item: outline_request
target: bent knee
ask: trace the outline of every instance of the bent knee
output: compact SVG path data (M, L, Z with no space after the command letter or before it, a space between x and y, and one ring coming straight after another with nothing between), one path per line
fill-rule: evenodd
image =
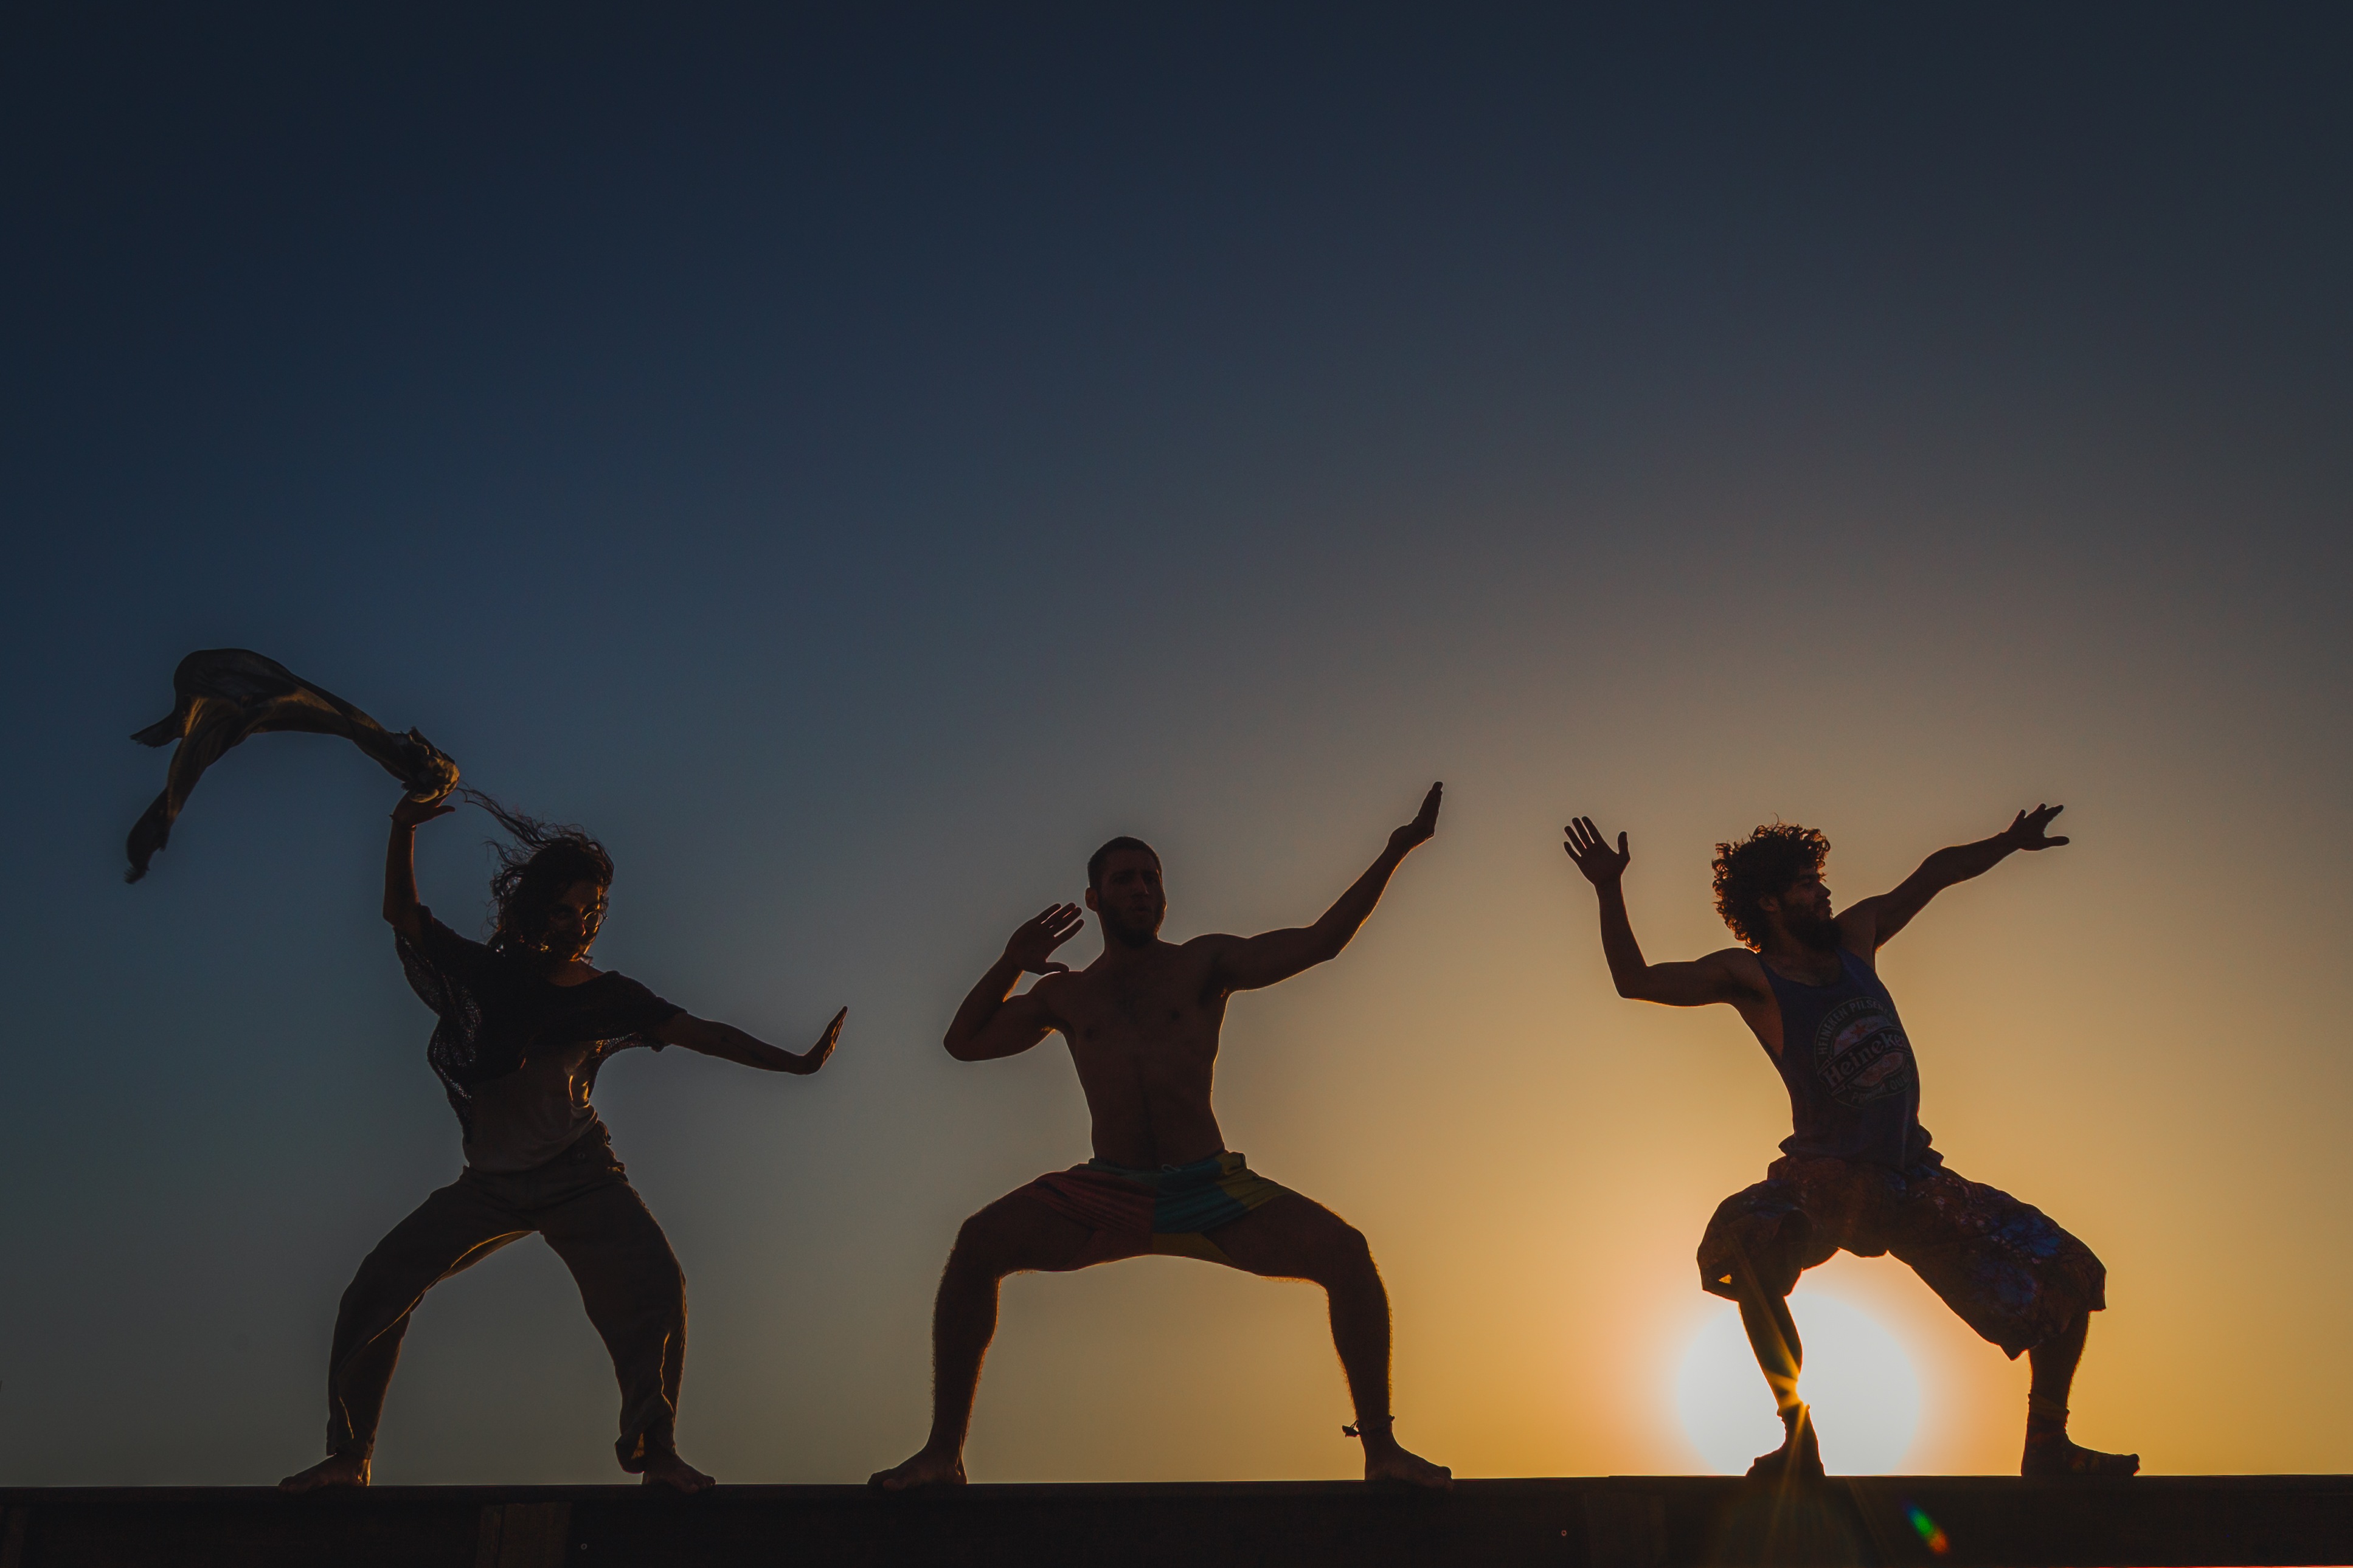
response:
M1320 1243L1312 1260L1315 1271L1309 1276L1316 1282L1329 1286L1377 1275L1368 1239L1358 1229L1345 1223Z
M960 1226L948 1258L947 1268L950 1273L981 1274L998 1279L1016 1270L1012 1240L986 1210L966 1219Z

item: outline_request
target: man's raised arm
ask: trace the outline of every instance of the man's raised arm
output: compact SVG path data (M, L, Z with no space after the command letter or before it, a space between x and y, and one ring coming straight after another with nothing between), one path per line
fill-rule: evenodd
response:
M2069 843L2067 837L2050 837L2045 829L2064 806L2039 805L2032 811L2020 810L2008 828L1987 839L1941 849L1929 856L1914 873L1890 893L1862 900L1839 918L1851 945L1860 945L1866 953L1895 936L1936 895L1949 887L1983 874L2014 851L2038 851Z
M1432 837L1442 797L1442 783L1432 784L1413 820L1393 831L1382 854L1311 927L1279 930L1246 939L1225 938L1215 962L1216 983L1226 991L1248 990L1274 984L1339 954L1369 916L1396 869L1411 850Z
M1630 859L1627 836L1621 832L1614 851L1589 818L1578 818L1566 828L1565 851L1596 889L1599 900L1602 943L1615 988L1620 996L1682 1007L1732 1002L1746 989L1719 953L1697 961L1652 964L1646 963L1632 930L1622 890L1622 875Z
M1018 997L1011 994L1024 973L1067 973L1069 965L1050 960L1052 952L1083 927L1083 916L1077 905L1056 904L1016 930L1003 953L967 994L952 1021L943 1044L951 1056L960 1060L983 1060L1019 1054L1042 1042L1052 1027L1051 1017L1035 989Z

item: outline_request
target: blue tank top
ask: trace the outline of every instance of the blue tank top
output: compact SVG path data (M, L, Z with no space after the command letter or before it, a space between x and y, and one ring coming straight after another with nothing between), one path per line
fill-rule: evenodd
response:
M1791 1156L1841 1159L1904 1171L1919 1164L1942 1163L1929 1148L1929 1135L1917 1121L1919 1085L1915 1061L1890 994L1874 973L1852 952L1841 949L1841 975L1830 984L1818 986L1788 980L1763 964L1780 1011L1783 1047L1774 1060L1790 1096L1793 1132L1780 1146Z

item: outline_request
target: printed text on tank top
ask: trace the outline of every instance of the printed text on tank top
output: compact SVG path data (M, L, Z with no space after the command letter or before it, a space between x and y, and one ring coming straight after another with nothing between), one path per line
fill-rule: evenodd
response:
M1849 1159L1904 1170L1929 1156L1929 1138L1917 1123L1919 1079L1913 1051L1887 989L1870 965L1852 952L1839 952L1839 973L1822 985L1791 978L1771 965L1764 966L1781 1028L1782 1047L1772 1059L1789 1093L1793 1132L1782 1148L1792 1155Z
M1875 984L1825 1009L1813 1032L1812 1062L1821 1082L1839 1103L1858 1107L1903 1090L1916 1080L1916 1068L1911 1047L1899 1022L1873 992L1883 989ZM1875 972L1855 954L1841 949L1839 970L1823 982L1806 981L1775 969L1775 976L1786 984L1821 994L1843 987L1851 963L1876 981ZM1784 1017L1784 1050L1788 1043Z

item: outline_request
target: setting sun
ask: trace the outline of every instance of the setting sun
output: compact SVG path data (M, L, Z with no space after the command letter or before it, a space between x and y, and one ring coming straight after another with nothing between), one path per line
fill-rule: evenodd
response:
M1834 1474L1886 1474L1900 1470L1918 1429L1922 1403L1920 1381L1905 1347L1870 1314L1836 1298L1800 1289L1788 1300L1807 1351L1800 1391L1815 1413L1825 1468ZM1755 1458L1779 1446L1782 1430L1734 1308L1728 1303L1708 1317L1688 1343L1676 1373L1674 1394L1683 1430L1709 1469L1722 1474L1741 1474Z

